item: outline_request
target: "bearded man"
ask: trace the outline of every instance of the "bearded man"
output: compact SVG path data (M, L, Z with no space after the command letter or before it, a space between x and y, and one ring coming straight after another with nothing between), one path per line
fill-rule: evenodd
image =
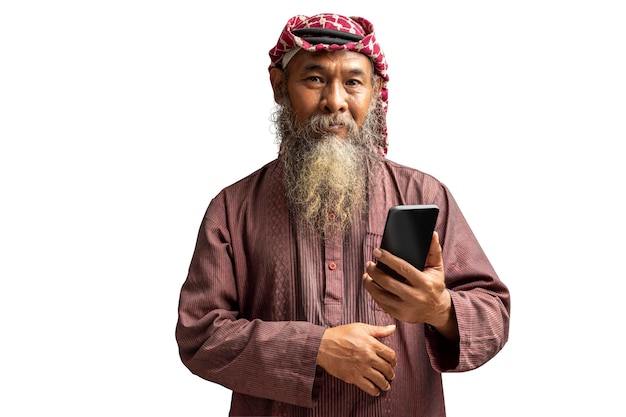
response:
M313 16L296 16L288 21L270 55L270 78L277 107L275 114L279 148L278 158L245 178L223 189L210 203L202 222L188 275L181 289L176 335L183 363L196 375L233 390L230 416L446 416L441 373L468 371L487 362L500 351L508 339L510 295L483 252L448 188L429 174L387 160L387 64L369 20L324 13ZM398 204L436 204L440 211L425 268L421 271L379 247L388 209ZM405 282L398 281L375 266L378 260L405 276Z

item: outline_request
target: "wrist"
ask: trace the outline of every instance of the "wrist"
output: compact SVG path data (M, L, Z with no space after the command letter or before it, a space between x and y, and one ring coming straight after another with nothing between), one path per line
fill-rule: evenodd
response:
M439 333L447 339L453 341L459 341L459 336L458 325L454 308L449 291L445 290L445 299L441 313L437 315L434 319L427 324L430 329Z

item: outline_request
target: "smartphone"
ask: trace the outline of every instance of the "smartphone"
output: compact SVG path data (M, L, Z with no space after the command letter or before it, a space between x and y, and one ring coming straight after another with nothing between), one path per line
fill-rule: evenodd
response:
M424 268L439 211L438 205L431 204L427 205L400 205L391 207L388 213L381 243L381 248L408 262L420 271ZM401 281L406 281L403 277L391 268L379 261L376 265L386 273Z

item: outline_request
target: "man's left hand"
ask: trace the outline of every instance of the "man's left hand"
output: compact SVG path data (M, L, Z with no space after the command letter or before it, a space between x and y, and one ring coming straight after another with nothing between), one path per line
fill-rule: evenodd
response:
M380 307L392 316L401 321L412 323L422 322L432 325L437 331L450 340L457 341L459 336L456 318L450 294L445 285L445 279L442 255L442 249L439 243L438 234L434 232L424 270L420 271L407 262L382 249L374 249L373 253L374 257L396 271L406 279L404 283L395 279L378 268L374 262L366 262L366 272L363 276L363 283L365 287Z

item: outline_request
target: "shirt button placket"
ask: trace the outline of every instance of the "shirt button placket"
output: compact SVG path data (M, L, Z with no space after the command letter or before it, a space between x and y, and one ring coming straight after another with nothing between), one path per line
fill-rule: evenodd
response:
M334 326L341 325L344 287L344 281L343 271L341 266L342 246L341 238L328 241L325 247L325 264L327 268L325 282L325 296L324 303L325 319L328 325Z

